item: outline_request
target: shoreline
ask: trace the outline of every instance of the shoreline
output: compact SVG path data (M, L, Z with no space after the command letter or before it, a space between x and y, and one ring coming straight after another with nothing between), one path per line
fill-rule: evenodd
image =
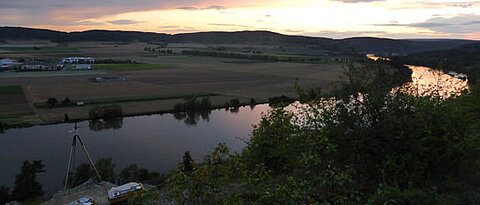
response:
M68 121L67 122L63 121L42 122L38 123L30 123L24 122L16 124L6 124L6 126L2 127L3 131L10 129L16 129L27 128L35 126L55 125L59 124L81 122L90 120L94 119L88 118L75 118ZM122 116L117 117L119 118L135 117L142 116L160 115L167 114L184 113L187 111L182 111L178 112L173 109L160 110L156 111L144 112L139 112L126 114L122 114ZM203 110L197 110L200 111L211 111L225 109L238 108L231 106L227 107L223 105L224 106L213 106L209 109ZM268 104L268 101L258 101L253 106ZM252 106L252 104L248 103L240 103L238 107L239 108L241 107ZM50 107L46 109L51 109Z

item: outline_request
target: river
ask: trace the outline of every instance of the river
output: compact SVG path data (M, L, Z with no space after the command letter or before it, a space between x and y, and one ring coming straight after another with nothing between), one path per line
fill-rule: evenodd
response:
M129 165L134 163L151 171L166 173L174 169L181 160L185 151L190 151L194 159L201 160L204 155L212 151L218 143L226 143L234 151L239 151L245 146L244 139L248 139L250 134L253 129L252 125L260 122L262 113L270 109L268 105L258 105L253 108L247 107L242 107L235 111L219 110L214 110L207 114L185 119L181 119L173 114L153 115L149 116L129 117L105 124L99 123L94 124L88 121L79 122L79 132L89 152L94 160L105 157L112 157L116 166L116 174ZM63 124L36 126L27 128L9 129L0 134L0 185L6 185L12 189L15 181L15 175L19 173L24 160L43 160L46 172L39 174L38 179L47 195L54 193L63 187L62 183L64 179L72 140L72 135L71 131L75 125L68 123ZM76 165L87 161L83 152L78 145Z

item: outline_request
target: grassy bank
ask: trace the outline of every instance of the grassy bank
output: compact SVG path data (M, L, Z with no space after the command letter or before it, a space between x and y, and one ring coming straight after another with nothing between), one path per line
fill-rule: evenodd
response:
M22 86L14 85L10 86L0 86L0 95L5 94L21 94L23 93Z
M153 101L162 100L181 99L193 97L205 97L218 96L218 94L210 93L194 93L196 94L180 95L168 95L164 96L144 97L139 97L135 96L131 97L109 98L96 99L88 100L72 100L75 102L84 102L85 105L95 105L110 104L130 102ZM34 103L34 107L41 109L48 109L55 108L68 107L77 106L73 103L71 103L66 105L62 104L58 104L53 106L49 106L46 102L41 102L43 103Z

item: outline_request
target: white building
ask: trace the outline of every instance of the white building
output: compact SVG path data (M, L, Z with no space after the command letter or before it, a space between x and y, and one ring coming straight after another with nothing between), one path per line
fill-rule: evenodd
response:
M95 58L89 57L70 57L62 59L62 62L65 63L93 63L95 62Z

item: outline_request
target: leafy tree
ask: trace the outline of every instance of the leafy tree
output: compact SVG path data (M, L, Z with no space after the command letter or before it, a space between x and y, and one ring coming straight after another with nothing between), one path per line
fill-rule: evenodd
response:
M48 101L47 99L46 103L49 107L53 107L57 105L58 103L57 99L55 98L48 98Z
M81 163L76 169L74 175L73 173L73 178L71 183L71 187L74 187L84 183L94 176L94 174L93 169L92 169L90 164L88 163Z
M23 163L20 174L16 175L14 191L12 193L12 198L16 200L20 200L20 201L31 198L42 196L44 193L42 187L42 185L38 182L36 178L39 173L45 172L43 163L41 160L35 161L31 161L26 160Z
M114 182L115 182L115 175L114 171L115 165L112 158L108 157L109 158L102 158L96 161L95 165L103 181Z
M121 171L119 175L120 180L124 183L135 181L140 182L144 182L153 178L155 178L161 176L157 173L150 173L147 169L143 168L138 168L137 164L132 164Z
M62 102L63 105L70 105L71 104L71 100L67 97L68 98L65 98Z
M186 151L183 157L183 164L182 171L187 172L191 172L193 168L192 166L193 160L191 156L189 151Z

